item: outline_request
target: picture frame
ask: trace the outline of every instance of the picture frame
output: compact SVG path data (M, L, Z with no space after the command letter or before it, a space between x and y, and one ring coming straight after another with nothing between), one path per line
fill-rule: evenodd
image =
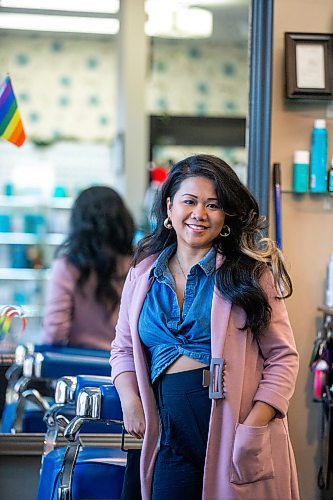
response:
M285 52L286 99L290 99L333 100L333 34L317 33L296 33L286 32L284 36Z

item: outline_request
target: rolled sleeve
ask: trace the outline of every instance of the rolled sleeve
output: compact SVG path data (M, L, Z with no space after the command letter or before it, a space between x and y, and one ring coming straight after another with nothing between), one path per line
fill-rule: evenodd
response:
M274 286L273 277L269 271L263 277L262 282L262 286L267 295L271 309L271 320L269 325L265 331L259 336L258 342L264 361L262 378L253 401L262 401L274 407L278 412L277 416L283 418L286 414L288 409L289 403L294 391L299 365L299 356L296 349L294 338L284 301L276 298L277 292Z

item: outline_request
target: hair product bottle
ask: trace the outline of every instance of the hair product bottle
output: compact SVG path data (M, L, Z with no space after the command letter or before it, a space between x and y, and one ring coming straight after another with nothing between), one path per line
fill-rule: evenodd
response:
M298 193L304 193L308 191L309 185L309 165L310 155L309 151L305 150L298 150L294 152L293 173L293 192Z
M327 184L327 136L326 121L322 119L318 119L314 121L314 126L312 130L311 145L311 154L310 191L314 193L319 193L326 192Z

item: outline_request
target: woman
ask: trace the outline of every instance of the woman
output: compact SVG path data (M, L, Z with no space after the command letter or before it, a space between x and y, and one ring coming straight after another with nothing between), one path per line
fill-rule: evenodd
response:
M115 326L118 315L120 295L132 258L132 242L134 230L133 219L118 193L108 186L93 186L82 191L75 202L71 214L69 235L57 251L55 260L52 267L43 321L43 342L49 344L60 344L88 348L108 350L115 335Z
M293 393L298 367L298 356L283 299L291 294L291 282L283 264L282 256L271 239L261 237L261 223L257 202L226 163L218 158L208 155L198 155L187 158L173 166L155 204L156 230L141 243L125 284L111 357L112 376L121 400L125 427L132 436L144 438L141 459L141 488L143 500L190 499L221 500L237 499L286 500L299 498L295 465L289 438L286 415L289 401Z

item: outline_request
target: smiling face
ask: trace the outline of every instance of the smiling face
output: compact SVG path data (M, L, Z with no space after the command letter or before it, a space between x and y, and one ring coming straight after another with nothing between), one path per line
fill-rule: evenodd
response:
M225 220L225 214L219 205L215 188L214 183L210 180L204 177L197 176L185 179L181 184L172 201L169 197L167 200L167 212L177 236L178 247L189 247L193 249L203 250L211 248L213 242L217 237L221 231Z

